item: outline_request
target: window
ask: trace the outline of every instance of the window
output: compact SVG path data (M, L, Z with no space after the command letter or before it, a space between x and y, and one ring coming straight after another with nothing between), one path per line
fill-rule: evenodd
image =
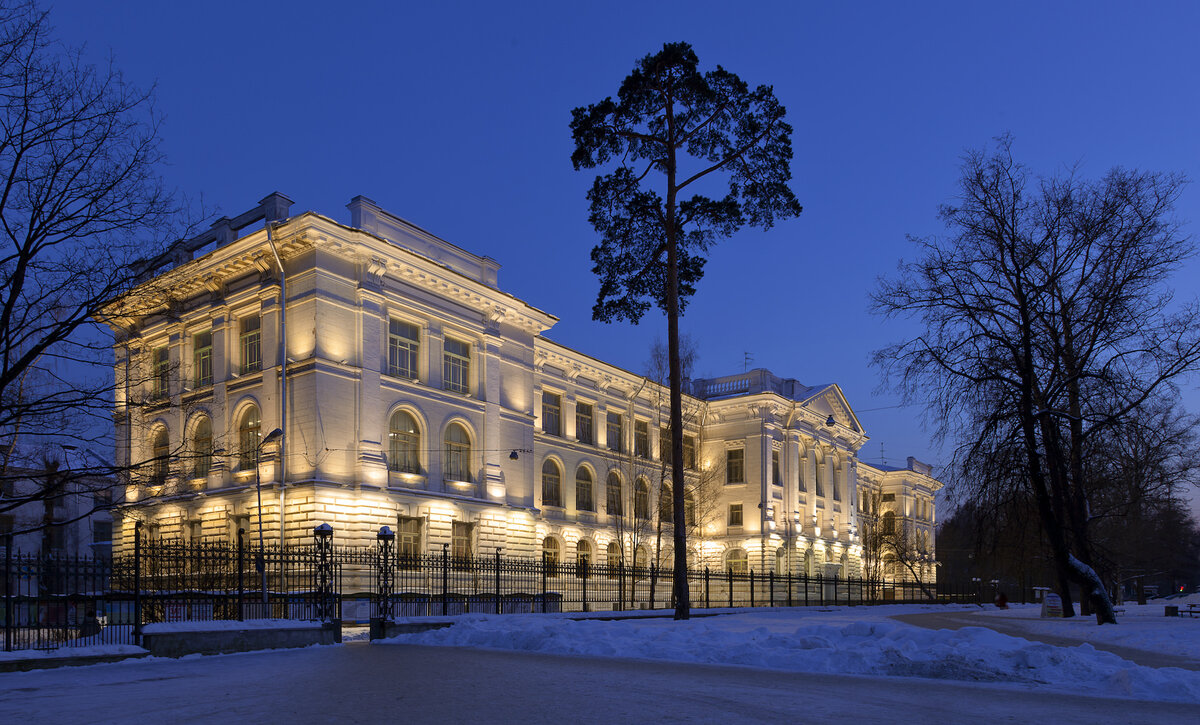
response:
M470 346L468 342L447 337L444 344L443 389L451 391L466 394L470 392Z
M650 518L649 488L648 483L643 479L639 479L635 485L634 502L634 517L640 520L646 520Z
M772 483L777 486L781 486L782 484L780 460L780 455L778 451L772 451L771 459L772 463Z
M623 515L623 507L621 479L615 472L608 474L606 485L606 510L609 515L619 516Z
M165 398L169 393L169 352L167 346L152 349L152 394L154 398Z
M113 524L112 520L103 520L97 519L93 521L93 544L103 544L112 542Z
M881 495L881 502L895 502L895 493L886 493Z
M739 527L743 526L743 504L730 504L728 510L728 527Z
M398 558L412 560L417 558L421 552L421 535L423 519L418 517L399 516L397 521L396 544L396 554Z
M694 493L689 491L685 491L685 500L684 504L685 516L685 525L689 527L695 526L696 522L696 502Z
M832 499L836 501L841 501L841 488L837 479L836 470L831 466L830 472L831 474L830 487L832 491Z
M731 449L726 452L726 467L727 471L726 484L738 484L745 483L744 457L745 453L744 449Z
M193 361L194 387L199 388L212 385L213 381L212 352L212 330L194 334L193 339Z
M814 483L815 495L818 497L824 497L822 482L821 470L823 466L823 462L819 459L814 459Z
M634 426L634 453L636 457L644 459L649 459L649 424L645 421L635 421Z
M670 525L673 521L673 496L671 486L665 483L660 487L659 510L659 521Z
M259 412L257 406L249 406L242 415L238 425L238 466L240 470L249 470L255 466L260 438L260 428L261 424Z
M616 542L610 542L606 548L606 566L610 569L609 575L614 577L620 562L619 548Z
M623 452L623 419L620 413L608 412L606 418L606 444L608 449L612 451L619 452Z
M579 442L590 445L594 443L593 420L593 404L578 402L576 406L576 437Z
M660 456L666 465L671 465L673 460L672 451L672 439L669 427L663 427L660 432ZM694 469L696 460L695 451L695 447L696 440L694 436L689 436L685 435L682 442L684 466L688 469Z
M391 318L389 322L388 357L388 370L390 375L403 378L418 379L419 339L419 328L415 325Z
M582 539L576 543L576 553L577 575L582 577L588 575L588 568L592 561L592 546L589 541Z
M548 392L544 392L542 402L543 431L548 434L557 436L561 436L561 396L557 394Z
M547 459L544 463L542 469L542 506L553 506L562 507L561 486L561 473L559 467L553 460Z
M168 433L165 428L159 428L154 434L152 441L152 457L150 485L160 486L165 483L169 469L169 442Z
M241 372L244 374L256 372L262 370L261 339L261 318L257 315L242 318L239 322L239 328Z
M452 526L451 556L456 559L470 559L473 555L472 540L473 524L468 522L453 521Z
M740 548L736 548L729 551L726 557L726 570L734 574L743 574L748 573L749 569L748 565L749 561L746 551Z
M881 533L885 535L892 535L896 533L895 517L895 513L891 511L887 511L882 515Z
M805 467L806 455L802 450L799 464L797 468L798 491L801 493L805 493L807 491L805 479Z
M638 568L644 568L648 566L649 560L649 553L647 549L644 545L639 545L634 552L634 566Z
M546 572L548 576L555 576L557 567L560 561L560 547L559 543L555 538L547 537L543 539L542 549L543 555L543 561L546 568Z
M202 543L203 539L203 522L199 519L192 519L187 522L187 531L188 541L195 543Z
M581 511L595 511L593 491L593 479L590 472L587 468L581 467L577 470L576 479L576 508Z
M245 514L233 516L229 519L230 531L229 538L230 542L236 542L238 538L239 529L242 533L243 538L250 532L250 516Z
M211 469L213 449L211 422L207 416L199 418L193 429L192 440L192 477L197 479L206 477Z
M465 482L471 481L470 468L471 445L469 436L465 428L461 424L453 423L447 428L444 439L444 467L443 476L445 480Z
M410 413L401 410L394 413L391 417L389 424L389 445L388 466L389 470L407 473L420 473L419 455L420 441L420 433L415 419Z

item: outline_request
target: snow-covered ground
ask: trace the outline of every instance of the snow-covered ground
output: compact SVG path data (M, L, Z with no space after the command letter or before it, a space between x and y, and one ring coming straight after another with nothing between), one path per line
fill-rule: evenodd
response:
M470 615L456 618L453 627L399 636L386 643L503 649L545 653L746 666L793 672L914 677L1006 684L1022 688L1160 701L1200 703L1200 671L1140 666L1087 644L1074 647L1058 647L995 632L982 626L953 630L931 630L896 622L891 615L925 612L980 612L979 608L920 605L891 606L744 610L727 616L698 617L684 623L661 618L630 621L574 621L562 616ZM1086 619L1041 621L1036 606L988 611L988 615L1028 624L1033 631L1070 629L1070 636L1089 637L1136 649L1193 655L1200 650L1200 621L1164 618L1161 604L1129 607L1120 625L1101 627Z

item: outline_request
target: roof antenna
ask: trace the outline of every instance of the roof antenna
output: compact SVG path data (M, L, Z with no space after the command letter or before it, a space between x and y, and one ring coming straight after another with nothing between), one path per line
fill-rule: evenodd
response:
M747 372L749 364L753 361L753 355L747 351L743 353L744 357L743 366L743 373Z
M880 444L880 454L881 464L887 466L886 461L884 444L882 441Z

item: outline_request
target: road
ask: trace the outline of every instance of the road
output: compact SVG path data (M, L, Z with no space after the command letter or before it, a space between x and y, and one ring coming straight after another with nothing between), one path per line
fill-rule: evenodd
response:
M140 721L171 723L373 723L390 722L485 723L766 722L781 723L1010 722L1162 723L1191 721L1196 705L1116 700L1039 692L984 683L970 684L921 679L787 673L741 668L447 648L351 643L346 645L172 660L149 659L86 667L0 674L0 710L6 722L113 723Z

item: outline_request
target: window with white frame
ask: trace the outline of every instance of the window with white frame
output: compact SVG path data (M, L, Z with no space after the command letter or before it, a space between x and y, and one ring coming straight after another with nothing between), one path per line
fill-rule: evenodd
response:
M388 369L389 375L416 380L419 376L418 370L419 352L420 348L419 339L420 330L419 326L395 319L389 319L388 355Z
M634 498L634 517L641 521L647 521L650 517L650 495L648 482L644 479L640 479L635 483Z
M470 390L470 343L450 337L446 337L444 342L443 359L443 389L458 393L467 394Z
M542 397L542 420L544 433L556 436L561 436L561 395L546 391Z
M209 330L193 335L193 381L196 388L206 387L213 384L212 343L212 332Z
M420 473L419 453L420 447L420 433L415 419L409 412L401 410L394 412L389 421L389 439L388 466L389 470L406 473Z
M396 556L402 560L412 560L417 558L421 553L422 518L409 516L399 516L397 520L396 545Z
M649 423L646 421L634 421L634 455L639 458L644 459L648 459L650 455L649 436Z
M576 508L581 511L595 511L593 488L593 478L591 472L585 467L582 466L577 469L576 480Z
M543 559L547 576L556 576L557 572L557 567L560 562L561 554L561 548L559 542L553 538L548 536L543 539L542 549Z
M474 524L469 522L455 521L452 524L451 556L457 559L470 559L473 555L472 537Z
M192 451L192 477L198 479L206 477L211 469L213 452L212 428L210 419L206 416L202 416L195 424L193 428L191 445Z
M240 369L243 374L256 372L262 370L261 333L261 319L259 315L250 315L239 320L240 364Z
M735 504L729 504L728 511L727 525L730 527L739 527L743 526L743 504L739 503Z
M547 459L542 466L542 506L562 507L561 482L561 472L557 463L551 459Z
M610 472L607 478L606 487L606 512L610 515L619 516L623 515L623 501L621 480L618 474L614 472Z
M606 445L609 450L616 452L623 452L623 418L620 413L608 412L606 416Z
M745 449L737 448L726 451L726 484L738 484L745 483Z
M579 442L590 445L594 443L594 412L593 405L589 403L579 402L576 405L576 437Z
M726 570L734 574L744 574L749 572L749 561L747 553L743 548L734 548L727 553L726 558Z
M169 470L169 436L165 427L160 427L154 431L151 448L152 458L151 465L150 486L160 486L165 483Z
M258 407L251 405L242 413L237 425L238 439L237 460L239 470L250 470L256 465L260 435L261 420Z
M465 482L471 481L470 467L471 445L469 436L465 428L460 423L452 423L446 430L444 441L444 466L443 475L446 480Z
M169 393L169 350L165 345L152 349L152 397L157 398L165 398Z

